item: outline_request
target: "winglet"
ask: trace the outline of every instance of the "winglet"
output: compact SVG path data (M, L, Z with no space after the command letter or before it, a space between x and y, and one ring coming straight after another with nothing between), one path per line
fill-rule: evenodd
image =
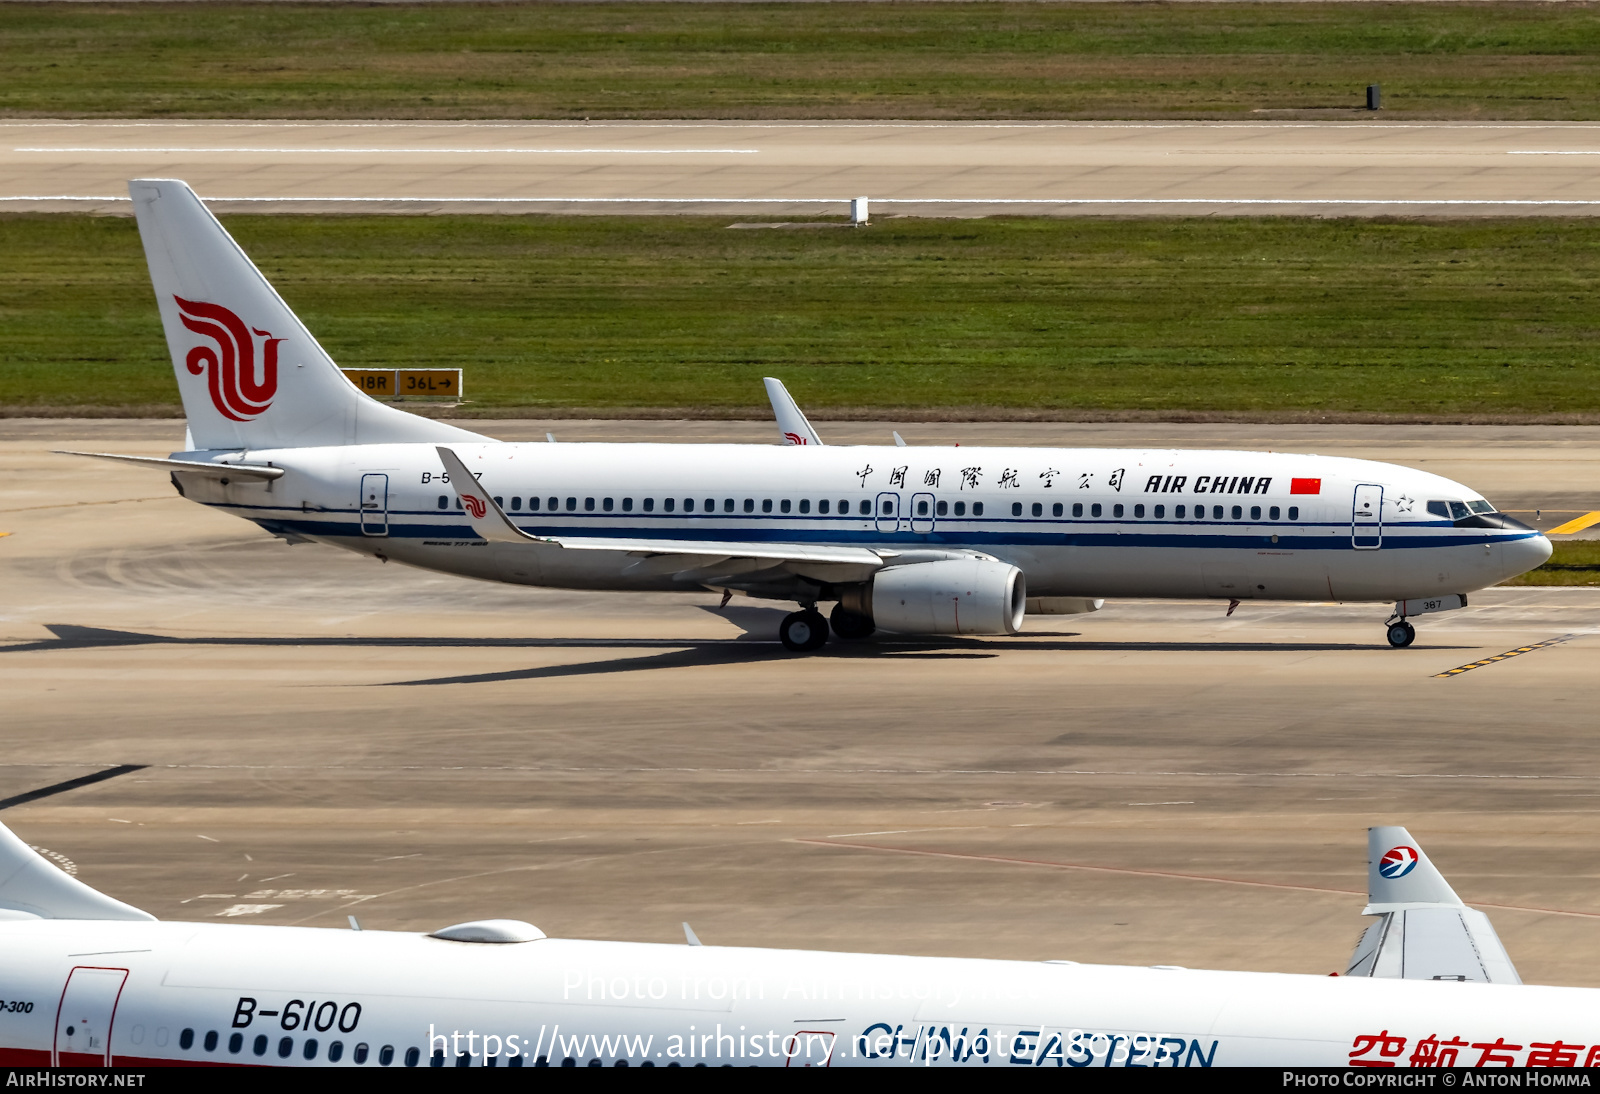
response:
M154 920L150 914L107 896L69 875L46 860L7 828L0 824L0 909L11 914L0 913L0 919L37 917L47 919L86 920Z
M694 947L699 947L703 945L686 920L682 925L685 935L687 945Z
M553 543L553 541L530 535L515 527L494 499L479 483L476 477L450 448L439 446L436 450L473 529L480 537L489 542L516 543Z
M784 445L800 445L819 446L823 444L816 432L781 382L775 378L767 377L763 382L774 412Z
M1380 826L1368 829L1368 905L1362 914L1371 915L1394 910L1398 907L1420 904L1462 906L1461 900L1404 827Z
M1396 825L1369 828L1369 902L1362 914L1380 917L1360 937L1345 974L1381 978L1462 981L1518 985L1521 980L1486 914L1465 905L1405 828Z

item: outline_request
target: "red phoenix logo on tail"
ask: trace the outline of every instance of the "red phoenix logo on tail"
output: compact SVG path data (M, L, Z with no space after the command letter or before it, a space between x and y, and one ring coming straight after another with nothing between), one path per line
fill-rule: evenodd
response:
M277 391L278 344L284 339L272 337L269 332L248 327L234 312L220 305L191 301L174 296L181 310L181 318L185 327L216 342L217 348L201 345L189 350L185 360L188 371L194 375L207 374L210 397L219 413L234 421L249 421L268 409ZM259 380L254 335L264 339Z
M468 494L462 494L462 502L475 520L480 520L485 517L487 510L485 502L478 497Z

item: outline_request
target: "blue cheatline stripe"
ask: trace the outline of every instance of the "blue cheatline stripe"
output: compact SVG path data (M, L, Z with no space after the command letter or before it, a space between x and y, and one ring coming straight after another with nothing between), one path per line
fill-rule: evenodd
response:
M1132 532L1092 531L1023 532L1017 529L882 533L868 530L724 528L648 528L605 526L518 524L523 530L535 535L653 540L706 540L829 545L985 547L1009 546L1316 550L1354 550L1346 524L1309 526L1339 529L1343 535L1277 533L1279 542L1271 542L1271 533ZM352 520L337 520L250 516L267 531L312 536L361 536L356 510L348 510ZM1491 542L1510 542L1537 536L1537 531L1494 536L1446 537L1439 535L1385 535L1381 548L1387 550L1430 549L1479 545ZM396 540L478 540L470 525L403 523L395 518L411 514L390 514L387 539ZM1027 521L1004 521L994 523L1020 525Z

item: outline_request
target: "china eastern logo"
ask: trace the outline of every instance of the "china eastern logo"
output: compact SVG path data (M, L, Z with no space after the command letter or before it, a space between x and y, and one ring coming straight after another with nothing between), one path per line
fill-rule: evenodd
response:
M197 345L188 351L185 362L189 372L194 375L206 374L210 397L218 412L234 421L250 421L270 408L278 387L278 345L284 339L272 337L269 332L249 327L232 311L220 305L188 300L175 296L185 328L214 341L216 346ZM262 338L260 365L258 370L256 337Z
M1385 879L1396 880L1404 877L1414 869L1419 859L1419 853L1412 847L1401 845L1388 850L1380 859L1379 872Z

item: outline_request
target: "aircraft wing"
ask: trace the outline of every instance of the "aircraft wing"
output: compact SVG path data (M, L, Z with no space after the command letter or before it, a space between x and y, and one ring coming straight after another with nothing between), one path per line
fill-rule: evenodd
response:
M489 542L542 545L562 549L624 552L648 557L677 555L685 560L685 564L699 566L726 559L765 559L777 562L848 564L876 569L883 565L885 556L865 548L842 546L755 542L564 536L534 536L517 528L452 449L441 446L436 449L475 532Z
M1362 914L1381 917L1362 934L1345 975L1385 978L1466 981L1520 984L1520 978L1485 913L1466 907L1404 827L1374 827L1369 829L1369 902Z

